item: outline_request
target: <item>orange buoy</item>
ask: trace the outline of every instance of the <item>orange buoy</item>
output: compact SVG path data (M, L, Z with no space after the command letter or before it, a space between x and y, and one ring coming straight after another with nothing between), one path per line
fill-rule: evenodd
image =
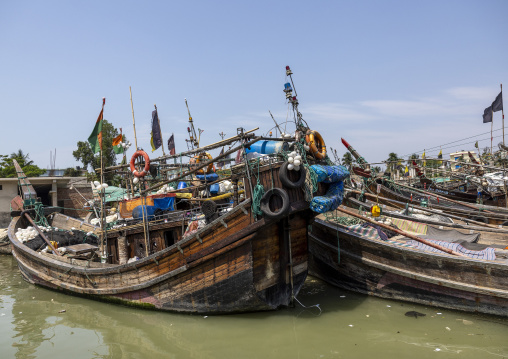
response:
M133 173L134 176L140 178L145 176L148 172L150 168L150 160L148 155L145 151L141 150L137 150L133 155L130 162L130 169ZM138 172L135 166L135 162L138 157L143 157L145 161L144 171Z
M306 141L308 144L310 148L310 152L318 159L324 159L326 156L326 148L325 143L322 137L317 131L309 130L308 130L306 134Z

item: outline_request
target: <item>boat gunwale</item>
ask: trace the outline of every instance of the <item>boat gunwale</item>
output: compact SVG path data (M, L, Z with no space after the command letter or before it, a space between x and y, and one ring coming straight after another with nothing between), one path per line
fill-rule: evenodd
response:
M451 279L436 277L416 271L412 271L380 262L374 259L369 258L365 258L346 249L340 248L341 257L344 256L351 258L351 260L362 263L366 266L404 277L449 288L455 289L478 294L501 298L508 298L508 290L490 288L462 282ZM416 257L426 257L434 260L463 261L466 265L470 260L481 265L487 272L491 272L489 267L497 267L496 269L507 271L508 265L504 264L470 258L454 257L450 255L442 255L439 253L419 251L409 247L403 247L390 243L386 243L379 240L374 240L358 235L342 231L341 232L347 234L360 240L374 244L374 246L382 246L387 247L391 250L395 250L402 255L411 255L415 261L419 259ZM329 248L338 249L331 244L322 240L314 234L309 233L309 238L319 245L324 245ZM324 226L329 230L338 231L342 228L335 228L325 221L316 219L320 225Z
M496 269L508 269L508 263L504 263L496 262L496 260L484 260L467 257L460 257L445 253L421 251L411 247L405 247L380 240L371 239L357 234L352 233L346 229L347 227L317 218L315 221L327 228L331 230L345 234L378 245L395 249L401 253L412 253L432 257L436 256L451 260L455 262L457 261L462 262L465 264L469 262L480 263L487 266L500 267Z
M14 226L21 217L14 218L11 222L8 228L8 233L11 244L18 250L29 256L34 260L39 262L43 261L51 266L60 270L68 270L72 267L75 272L85 274L106 274L111 273L120 274L118 273L133 271L152 263L156 260L160 259L179 250L178 246L182 249L182 245L189 246L194 242L193 240L197 241L197 236L207 234L214 231L212 229L219 225L222 225L222 221L231 217L247 205L250 201L250 198L240 204L231 211L215 220L200 230L188 237L183 239L169 247L165 248L150 255L142 258L134 262L123 264L113 265L101 268L91 268L65 262L50 258L43 258L36 252L19 241L15 235L14 230Z

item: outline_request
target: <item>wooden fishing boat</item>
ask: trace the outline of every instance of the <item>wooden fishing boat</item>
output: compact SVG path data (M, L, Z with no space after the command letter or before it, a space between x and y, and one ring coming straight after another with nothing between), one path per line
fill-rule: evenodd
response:
M437 209L444 212L458 215L478 221L494 225L508 225L508 213L506 208L460 202L431 193L427 194L417 189L412 190L402 185L397 186L388 182L381 178L378 178L370 184L370 191L377 191L377 185L380 185L380 195L384 198L391 199L399 202L393 202L396 207L404 208L408 205L413 205L417 206L422 205ZM388 204L383 200L383 203Z
M398 193L412 199L413 195L419 200L424 199L434 205L440 205L439 200L433 195L437 195L446 206L458 209L470 210L474 207L479 211L488 206L488 211L502 212L508 215L506 208L506 201L504 195L497 194L493 195L484 191L481 205L476 204L478 200L476 190L472 193L468 188L466 182L460 182L455 185L446 186L436 183L424 175L424 174L413 159L413 163L419 182L411 184L414 189L413 192L411 186L406 186L401 182L397 183L386 178L376 177L368 168L368 163L346 140L341 139L343 144L350 152L357 161L360 168L353 166L353 171L358 175L366 179L370 184L371 190L375 189L376 183L381 184ZM507 221L503 220L501 221L493 221L494 224L501 224ZM465 202L464 204L456 203L451 203L451 201L461 202ZM384 187L385 195L388 195L386 189ZM445 199L450 199L449 204ZM428 192L427 196L423 195Z
M335 286L365 294L381 297L458 310L508 316L508 268L507 251L502 249L508 244L506 240L497 241L497 248L489 250L496 253L496 260L483 260L419 250L407 244L406 240L393 237L387 240L381 240L376 229L359 231L332 221L316 219L309 234L309 273ZM406 223L405 227L417 232L420 237L428 228L439 229L416 222L398 220ZM462 245L467 248L483 249L487 246L463 241ZM463 237L454 230L456 238Z
M7 235L7 231L3 230L1 230L6 232L4 233L0 233L0 254L11 254L11 246Z
M29 226L28 221L22 216L13 219L8 230L13 252L23 275L29 282L43 286L89 297L166 310L208 313L268 310L289 305L292 297L297 294L307 275L307 239L306 228L313 217L301 188L287 188L282 185L278 174L282 163L270 163L259 168L259 184L273 192L269 199L270 213L257 218L252 211L252 193L247 185L245 200L224 211L216 211L219 217L189 236L183 236L191 221L188 211L178 211L155 218L148 225L149 239L148 244L143 234L146 229L142 222L108 231L107 240L108 263L94 262L82 257L83 253L79 252L74 256L60 256L52 254L43 254L16 239L16 230ZM83 232L91 229L84 223L55 214L52 225L65 231L68 238L83 238ZM138 261L122 264L121 246L127 246L128 257L139 257ZM91 251L98 242L87 242ZM249 177L242 177L245 183L249 182ZM72 245L67 247L70 252Z
M72 294L130 305L171 311L203 313L224 313L271 310L290 305L305 281L308 269L307 227L315 215L309 208L307 166L325 162L325 144L319 136L322 146L316 146L316 141L306 141L306 134L310 132L317 138L318 133L305 127L297 108L298 103L293 96L288 96L298 115L295 137L264 138L242 130L236 136L208 146L195 148L189 151L152 160L151 163L191 156L238 142L237 146L212 159L207 158L193 164L190 170L177 177L160 181L143 182L140 198L145 198L151 191L169 183L190 177L229 155L241 151L243 162L231 168L232 191L217 197L197 196L200 186L208 187L206 183L186 188L193 194L191 199L184 199L186 206L160 213L149 213L150 206L140 205L142 214L131 218L119 220L110 229L104 225L99 227L59 214L50 217L51 232L43 232L44 227L32 220L37 211L28 207L11 221L8 232L14 255L24 278L31 283ZM249 160L246 151L260 140L290 143L292 150L299 149L301 155L274 152ZM131 161L132 174L142 181L149 177L150 162L147 154L138 150ZM26 239L22 233L31 225L38 233L34 238ZM136 157L142 152L142 168L133 168ZM327 191L327 184L319 184L317 194ZM121 165L104 170L125 169ZM310 182L310 193L315 191L314 185ZM179 193L178 188L167 193ZM59 253L63 246L66 254ZM291 94L286 85L286 93ZM220 204L226 198L226 203Z

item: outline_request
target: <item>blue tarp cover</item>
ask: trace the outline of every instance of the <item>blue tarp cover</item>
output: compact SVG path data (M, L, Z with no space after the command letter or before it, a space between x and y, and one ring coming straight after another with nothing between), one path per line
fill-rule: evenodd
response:
M334 183L345 180L349 176L349 172L345 166L339 166L317 165L313 165L309 167L316 173L318 178L317 182L330 183Z
M309 168L317 174L317 182L330 183L331 184L327 192L324 196L317 196L313 198L310 204L310 209L315 212L319 213L323 213L334 210L343 202L344 187L343 180L349 177L349 172L345 166L313 165Z
M166 197L162 198L154 198L154 206L159 209L166 211L166 210L173 211L174 209L174 201L175 197Z
M211 182L215 181L219 179L219 176L215 173L210 173L212 174L202 175L196 175L196 178L199 180L204 181Z
M342 181L340 182L331 184L329 189L324 196L318 196L314 197L310 203L310 209L315 212L322 213L334 210L343 202L344 185Z

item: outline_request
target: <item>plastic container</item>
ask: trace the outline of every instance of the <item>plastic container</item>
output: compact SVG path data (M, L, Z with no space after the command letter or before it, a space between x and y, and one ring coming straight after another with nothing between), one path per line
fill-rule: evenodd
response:
M279 153L283 151L287 151L289 149L289 145L287 142L279 141L270 141L266 140L264 141L259 141L251 145L250 144L250 148L246 148L246 153L256 152L260 154L268 154Z
M220 189L220 185L218 184L214 184L210 186L210 194L215 195L217 195L219 193Z
M177 189L182 189L187 188L187 183L184 181L180 181L178 184Z

